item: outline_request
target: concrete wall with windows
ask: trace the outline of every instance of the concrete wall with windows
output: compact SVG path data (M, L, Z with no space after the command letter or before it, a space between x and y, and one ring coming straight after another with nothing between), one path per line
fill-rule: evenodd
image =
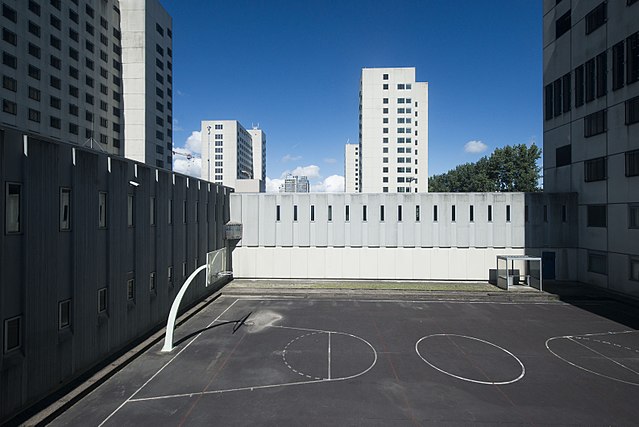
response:
M495 268L496 254L539 254L545 251L557 252L556 260L561 263L573 259L576 243L573 232L577 223L576 197L570 194L478 193L385 194L311 194L232 194L231 199L231 220L243 222L243 237L234 253L233 262L234 277L259 278L339 278L362 279L469 280L489 280L489 270ZM562 265L556 265L557 279L575 280L574 270Z
M639 227L633 220L639 201L639 122L629 112L639 104L639 63L635 60L639 46L639 2L589 0L543 1L544 159L544 190L550 192L573 192L578 194L579 221L577 231L579 242L575 265L579 281L607 288L621 293L639 296ZM588 131L589 117L601 111L606 120L594 135ZM589 169L589 165L600 160L603 168ZM591 209L601 205L603 212Z
M66 144L41 140L31 134L25 142L22 133L2 128L0 132L0 176L4 193L0 200L0 222L2 229L0 244L0 341L3 345L0 361L0 422L46 395L164 323L174 297L188 275L205 262L207 252L223 247L223 226L229 218L229 199L230 189L135 162ZM183 305L187 306L207 296L213 290L203 287L203 277L187 293ZM68 206L61 202L61 190L70 193ZM7 195L9 186L18 189L18 197ZM132 203L132 218L128 209L130 196ZM10 330L18 323L19 331ZM133 288L127 287L132 278Z

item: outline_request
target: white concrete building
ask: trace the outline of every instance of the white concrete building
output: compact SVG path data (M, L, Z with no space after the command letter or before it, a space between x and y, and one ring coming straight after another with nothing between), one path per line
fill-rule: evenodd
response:
M251 136L252 140L253 171L253 178L260 180L264 183L266 182L266 135L264 131L256 127L254 127L248 131Z
M359 121L360 192L369 193L381 193L428 192L428 83L415 81L415 68L363 68L360 86Z
M122 68L124 104L124 119L125 157L160 168L172 169L172 37L172 19L157 0L120 0L122 36Z
M262 130L254 129L251 134L237 120L214 120L201 122L202 146L202 178L220 184L234 188L238 191L255 192L263 192L265 185L266 135ZM260 146L259 154L254 157L253 146ZM257 160L258 168L254 167ZM245 181L256 181L250 183Z
M280 186L279 191L281 193L310 193L310 184L307 176L299 176L287 175L284 180L284 183Z
M557 280L575 280L576 198L574 194L524 193L343 194L312 193L308 194L280 194L231 194L230 220L243 223L243 236L234 252L233 269L235 278L440 280L489 280L490 270L496 269L496 255L533 255L552 259L543 266ZM565 221L557 212L566 211L570 221Z
M355 144L346 144L345 147L345 193L354 193L359 192L360 187L359 184L359 145Z
M543 0L544 125L544 190L552 192L574 192L578 194L578 213L579 219L577 261L578 280L632 295L639 296L639 1L565 1Z
M3 1L2 84L0 95L3 104L0 119L5 126L61 141L94 147L112 154L122 155L152 165L171 169L171 78L171 19L157 0L125 0L29 1Z

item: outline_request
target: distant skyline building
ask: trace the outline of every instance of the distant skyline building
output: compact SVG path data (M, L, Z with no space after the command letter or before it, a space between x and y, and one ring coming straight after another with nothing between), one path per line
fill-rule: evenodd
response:
M354 193L359 192L360 187L359 178L359 144L345 144L345 161L344 165L345 181L345 193Z
M261 129L253 129L249 132L236 120L206 120L201 122L202 148L202 168L201 177L209 181L231 187L242 192L265 192L266 162L266 135ZM255 146L257 153L253 152Z
M300 176L286 175L284 182L280 187L279 191L286 193L310 193L310 186L308 178L305 176Z
M574 268L580 281L635 296L639 295L639 10L638 1L587 2L543 0L544 166L544 192L578 193L578 243ZM564 222L572 220L564 205L558 214Z
M157 0L100 0L80 0L71 2L16 1L3 3L3 53L0 121L6 126L31 134L93 148L110 154L123 156L157 167L172 169L172 41L171 18Z
M359 173L358 177L360 193L383 193L428 192L428 83L415 81L415 68L363 68L360 82L359 103Z

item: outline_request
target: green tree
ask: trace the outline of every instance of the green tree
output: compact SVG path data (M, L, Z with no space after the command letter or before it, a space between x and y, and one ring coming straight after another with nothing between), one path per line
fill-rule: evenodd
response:
M541 169L537 163L541 156L541 150L534 144L529 147L523 144L495 149L489 157L484 157L474 163L465 163L443 174L433 176L429 178L429 192L531 192L540 191L538 185Z

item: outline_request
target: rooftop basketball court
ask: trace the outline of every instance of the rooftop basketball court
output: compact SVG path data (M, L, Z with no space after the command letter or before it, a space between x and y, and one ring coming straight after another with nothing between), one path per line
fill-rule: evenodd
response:
M558 424L634 424L639 417L639 317L630 307L613 301L592 301L581 307L560 302L507 303L503 302L425 301L326 298L256 297L223 295L175 331L175 349L170 353L160 353L161 341L56 419L52 425L156 426L161 425L402 425L491 423ZM622 321L616 322L600 315L608 313Z

